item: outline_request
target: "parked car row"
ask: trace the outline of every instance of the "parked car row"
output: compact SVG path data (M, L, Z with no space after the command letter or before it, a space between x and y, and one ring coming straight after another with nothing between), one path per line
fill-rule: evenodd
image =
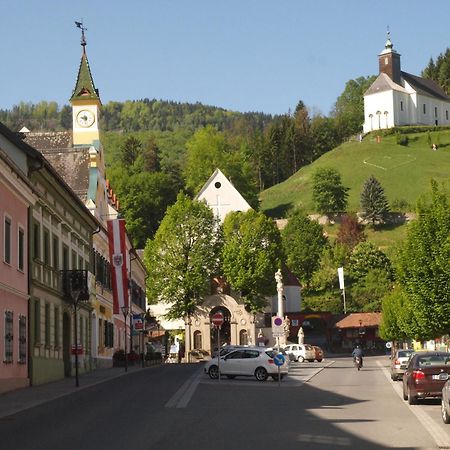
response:
M312 362L316 361L321 362L324 356L323 351L320 347L307 344L290 344L284 347L285 352L289 355L291 360L300 362L307 361Z
M395 381L401 377L402 381L403 399L411 405L417 404L421 400L427 398L441 398L441 415L444 423L450 424L450 353L446 352L432 351L423 351L415 352L411 350L406 351L402 350L398 350L392 359L391 366L391 378Z

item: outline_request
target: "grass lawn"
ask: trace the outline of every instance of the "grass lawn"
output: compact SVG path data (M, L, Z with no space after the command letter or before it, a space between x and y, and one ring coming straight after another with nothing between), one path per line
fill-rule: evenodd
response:
M361 142L348 142L327 153L311 164L301 169L287 180L262 192L260 196L262 210L270 216L278 218L285 217L290 209L300 207L311 213L315 212L312 196L312 177L317 168L335 168L341 175L343 184L349 188L348 211L355 212L360 209L360 196L364 182L372 175L379 180L391 205L406 202L412 212L419 196L429 190L431 179L448 183L450 168L450 130L432 133L435 139L439 133L440 146L437 151L431 150L427 141L427 133L410 134L408 147L397 144L395 136L382 137L380 144L376 142L375 136L369 135ZM400 230L392 230L385 233L388 240Z

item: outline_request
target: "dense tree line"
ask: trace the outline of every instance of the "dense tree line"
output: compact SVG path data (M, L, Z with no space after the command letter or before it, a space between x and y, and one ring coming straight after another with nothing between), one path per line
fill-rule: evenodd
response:
M445 52L442 53L434 60L431 58L426 68L422 72L423 77L434 81L445 91L447 95L450 95L450 48L447 48Z

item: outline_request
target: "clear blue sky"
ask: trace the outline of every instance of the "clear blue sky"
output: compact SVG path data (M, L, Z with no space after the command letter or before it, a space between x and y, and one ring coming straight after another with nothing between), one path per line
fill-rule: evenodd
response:
M9 108L21 101L55 100L61 105L67 103L73 89L81 55L80 34L73 21L83 19L87 29L87 51L94 79L103 101L149 98L203 103L240 111L260 111L275 114L292 110L300 99L314 111L327 115L348 80L378 73L377 56L384 46L387 25L395 48L402 56L402 69L418 76L431 57L435 58L450 45L450 0L250 0L24 0L0 0L0 56L0 109Z

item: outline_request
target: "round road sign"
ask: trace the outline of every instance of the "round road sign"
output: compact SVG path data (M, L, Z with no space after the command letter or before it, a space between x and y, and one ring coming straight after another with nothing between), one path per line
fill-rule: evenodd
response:
M277 353L273 358L273 362L274 360L275 365L279 367L283 365L285 361L285 358L283 354L281 353Z
M280 317L275 317L273 321L274 325L278 326L278 327L283 325L283 319Z
M216 312L212 317L212 324L213 322L214 326L219 327L223 324L224 320L224 317L222 313L220 312Z

